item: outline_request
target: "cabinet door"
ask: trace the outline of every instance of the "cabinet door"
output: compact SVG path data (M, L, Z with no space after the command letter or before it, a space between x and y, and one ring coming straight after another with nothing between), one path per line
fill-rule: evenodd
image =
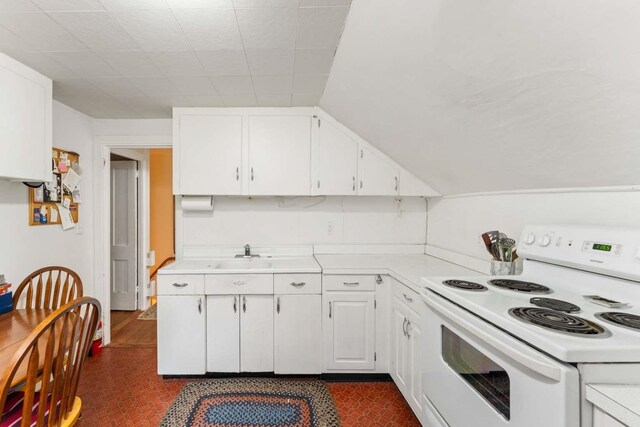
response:
M409 358L408 354L409 348L408 339L406 334L408 322L405 305L396 298L393 299L393 318L391 367L392 365L391 375L401 392L406 395L407 391L409 390L411 377L410 375Z
M407 327L408 343L408 358L410 370L410 381L408 399L410 405L418 417L422 411L422 380L421 382L423 360L422 355L422 342L423 338L422 319L416 312L409 312L409 323Z
M277 295L275 300L274 343L274 370L276 374L321 374L321 295Z
M358 370L369 370L375 368L374 354L375 350L375 314L374 310L375 292L337 292L325 294L323 304L325 365L327 369Z
M357 195L358 149L358 143L343 132L332 122L318 119L316 124L318 128L317 136L314 146L313 158L314 166L314 177L311 190L314 195Z
M359 154L358 169L359 182L358 195L397 195L399 186L399 171L393 166L383 159L380 155L361 145Z
M273 325L273 295L240 295L241 300L240 333L240 367L242 372L270 372L274 370L273 357L273 344L274 340Z
M240 301L238 295L229 295L219 296L207 296L207 372L240 372Z
M205 344L206 304L203 296L169 296L159 295L157 299L157 328L158 374L163 375L181 375L202 374L206 373L206 353Z
M249 195L310 195L310 184L311 116L249 116Z
M240 195L242 190L241 181L242 123L242 116L227 116L195 115L185 114L178 117L176 144L174 151L174 164L177 169L173 176L178 186L174 186L174 193L185 195Z

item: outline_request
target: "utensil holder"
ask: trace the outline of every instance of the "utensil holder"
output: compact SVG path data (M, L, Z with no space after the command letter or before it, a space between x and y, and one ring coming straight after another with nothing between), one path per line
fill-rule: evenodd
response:
M515 262L506 262L495 260L491 260L491 265L490 274L494 276L515 275Z

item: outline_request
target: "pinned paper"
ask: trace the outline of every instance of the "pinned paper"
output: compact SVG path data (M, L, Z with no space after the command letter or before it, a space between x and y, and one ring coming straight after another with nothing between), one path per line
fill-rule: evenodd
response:
M63 199L63 203L62 204L65 208L69 209L71 201L72 200L68 197L66 195Z
M65 163L67 162L60 161L57 166L59 171L59 172L64 173L68 171L68 165Z
M61 204L56 204L58 208L58 213L59 213L62 226L63 230L67 230L73 228L75 225L73 218L69 209L68 209Z
M80 177L71 167L66 174L64 178L63 185L72 192L77 186L80 181Z
M52 223L56 223L58 220L58 212L56 208L55 207L51 207L51 213L50 222Z
M82 203L81 202L81 196L79 187L75 187L77 188L72 192L72 195L73 203L78 204Z
M44 185L42 185L39 187L34 189L34 202L42 203L44 200Z

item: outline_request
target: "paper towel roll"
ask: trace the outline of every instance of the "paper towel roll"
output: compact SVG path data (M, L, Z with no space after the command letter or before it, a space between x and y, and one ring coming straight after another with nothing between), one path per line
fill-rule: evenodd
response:
M181 206L183 211L213 211L213 196L182 196Z

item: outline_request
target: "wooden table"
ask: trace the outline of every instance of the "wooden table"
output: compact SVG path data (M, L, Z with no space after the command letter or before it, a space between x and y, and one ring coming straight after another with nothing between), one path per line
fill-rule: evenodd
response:
M33 330L50 314L55 310L49 309L16 309L10 312L0 315L0 378L11 359L22 343ZM26 363L23 364L14 377L14 385L22 381L26 376Z

